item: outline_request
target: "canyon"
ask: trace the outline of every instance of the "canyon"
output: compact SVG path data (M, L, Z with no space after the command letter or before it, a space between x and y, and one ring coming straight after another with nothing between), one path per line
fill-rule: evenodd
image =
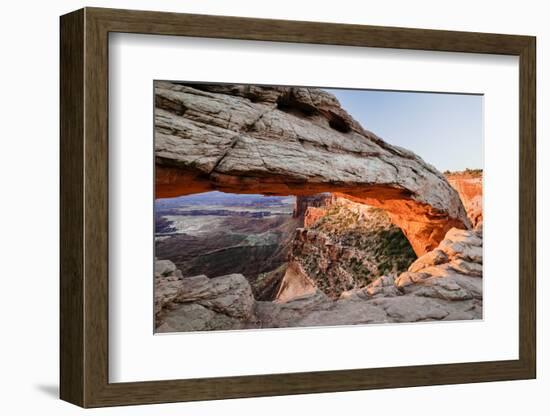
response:
M310 88L201 84L157 81L155 85L155 161L156 165L155 242L155 331L168 332L473 319L482 318L482 249L483 245L482 172L471 170L443 174L410 151L389 144L357 123L328 91Z
M158 258L169 260L186 276L205 274L213 276L225 273L241 273L248 279L256 298L264 300L274 300L276 288L281 276L273 276L275 270L285 263L297 227L301 226L303 219L293 214L294 206L294 198L280 197L264 197L260 195L230 195L216 192L158 201L155 208L156 223L155 254Z
M331 299L338 298L342 292L367 285L377 278L386 274L404 271L417 258L409 242L401 230L392 223L388 215L381 209L348 200L339 196L331 195L327 197L323 195L322 206L317 199L312 206L304 211L303 227L297 229L288 256L289 268L283 277L276 297L277 301L287 300L304 293L304 288L308 288L310 292L319 289ZM296 204L300 204L299 197Z
M414 261L407 271L397 276L381 276L365 287L342 292L338 299L332 299L319 289L309 291L285 301L273 302L256 300L247 279L241 274L231 274L209 278L206 274L184 278L172 262L165 260L155 261L155 315L157 332L170 332L320 326L478 319L482 318L482 227L473 230L450 229L437 248Z
M449 183L458 193L466 210L468 217L474 227L483 222L482 203L483 171L479 170L467 170L460 172L451 172L445 173L446 178Z

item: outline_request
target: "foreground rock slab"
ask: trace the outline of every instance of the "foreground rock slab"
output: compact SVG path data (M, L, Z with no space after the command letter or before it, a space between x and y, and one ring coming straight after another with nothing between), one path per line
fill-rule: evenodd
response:
M481 226L471 231L451 229L435 250L416 260L407 271L397 276L383 276L366 286L342 293L339 299L333 300L320 290L313 288L305 295L275 302L255 301L248 281L240 273L210 279L203 275L185 278L181 277L176 269L165 261L157 267L158 272L155 277L155 311L158 332L165 332L267 328L327 326L451 320L482 319L483 299L482 257L478 255L482 250L483 240Z

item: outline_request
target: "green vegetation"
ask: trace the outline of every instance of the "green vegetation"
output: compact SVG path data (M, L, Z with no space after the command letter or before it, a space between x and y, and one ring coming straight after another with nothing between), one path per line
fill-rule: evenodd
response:
M465 170L452 172L453 171L446 170L442 173L447 176L452 176L454 175L459 176L461 175L473 177L481 177L483 173L483 169L474 169L466 168Z
M320 289L331 296L338 296L342 291L365 286L383 275L405 271L416 258L414 251L401 229L392 224L385 211L376 208L352 204L337 204L328 208L325 215L310 227L306 241L298 243L293 252L294 258L300 262L309 276L313 278Z

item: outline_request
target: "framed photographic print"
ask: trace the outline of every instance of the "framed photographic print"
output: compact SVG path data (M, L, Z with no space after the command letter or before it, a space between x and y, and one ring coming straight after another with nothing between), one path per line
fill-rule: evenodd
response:
M523 379L536 377L535 290L535 37L90 8L61 16L61 399L85 407L92 407Z

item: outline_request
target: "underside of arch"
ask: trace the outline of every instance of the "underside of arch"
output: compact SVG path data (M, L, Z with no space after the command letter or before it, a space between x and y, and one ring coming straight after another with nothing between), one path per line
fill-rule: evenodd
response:
M310 88L260 87L241 85L209 85L157 82L155 86L155 151L156 165L155 192L158 199L216 190L224 192L272 195L310 195L326 192L336 193L343 197L387 210L394 223L402 229L419 256L436 247L450 228L471 228L460 198L441 173L412 152L389 144L365 129L342 109L334 96L322 90Z

